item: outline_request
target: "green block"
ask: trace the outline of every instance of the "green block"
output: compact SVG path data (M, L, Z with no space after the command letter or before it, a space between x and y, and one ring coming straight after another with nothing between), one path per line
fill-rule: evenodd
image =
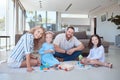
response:
M77 56L79 57L79 61L80 60L84 57L81 55Z

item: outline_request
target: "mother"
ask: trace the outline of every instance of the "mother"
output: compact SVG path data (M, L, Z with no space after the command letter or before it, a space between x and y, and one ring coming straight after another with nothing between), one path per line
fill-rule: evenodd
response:
M23 35L22 36L12 51L8 58L8 66L15 68L26 67L27 67L27 71L30 72L35 69L32 68L32 66L35 66L40 65L40 61L35 57L32 55L30 54L34 52L34 49L38 49L39 47L39 43L43 43L41 42L45 40L43 40L44 38L44 32L45 32L43 28L38 26L37 26L33 28L28 32Z

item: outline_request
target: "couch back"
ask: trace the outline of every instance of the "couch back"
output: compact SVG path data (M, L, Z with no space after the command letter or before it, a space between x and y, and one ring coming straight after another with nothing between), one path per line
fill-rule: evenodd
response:
M83 31L79 32L75 32L74 35L77 39L87 39L86 31Z
M75 32L74 35L77 39L87 39L87 36L85 31L80 31L82 32ZM16 44L22 35L22 34L16 34L15 37L15 44ZM58 34L66 32L64 31L54 31L55 35L54 33L54 39ZM26 33L26 31L24 31L23 34Z

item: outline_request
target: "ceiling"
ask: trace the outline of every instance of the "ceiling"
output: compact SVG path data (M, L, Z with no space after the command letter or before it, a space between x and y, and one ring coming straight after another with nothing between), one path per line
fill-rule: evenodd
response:
M93 11L97 9L104 8L110 6L110 5L118 3L118 0L21 0L20 1L26 10L31 11L39 10L44 11L56 11L64 13L71 13L84 14L88 14ZM41 1L41 3L39 2ZM70 5L71 3L71 7Z

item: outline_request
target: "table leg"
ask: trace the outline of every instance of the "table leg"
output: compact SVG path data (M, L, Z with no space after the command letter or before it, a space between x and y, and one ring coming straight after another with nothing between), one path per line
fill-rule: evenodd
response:
M6 38L6 52L7 50L7 36Z
M10 47L11 41L9 37L9 39L9 49L10 51Z

